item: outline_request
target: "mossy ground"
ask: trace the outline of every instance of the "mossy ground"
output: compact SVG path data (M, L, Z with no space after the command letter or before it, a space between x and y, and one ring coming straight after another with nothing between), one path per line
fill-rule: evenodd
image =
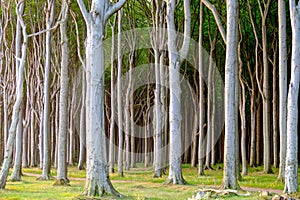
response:
M162 178L153 178L153 170L150 168L145 168L141 165L138 165L138 167L124 173L124 177L120 177L116 174L111 174L110 177L114 186L121 194L125 195L125 199L151 199L155 200L178 199L182 200L191 197L195 194L198 189L208 186L211 187L217 187L221 185L222 181L222 165L213 166L216 170L205 171L205 175L201 177L197 177L197 168L190 168L189 165L183 165L183 175L188 184L186 185L169 185L164 184L167 177L165 174ZM85 184L85 171L80 171L73 167L69 167L68 175L70 179L70 186L53 186L55 180L43 181L36 181L36 177L31 174L35 174L37 176L41 174L41 169L35 168L23 169L24 175L22 178L22 182L7 182L6 190L0 190L0 199L14 200L17 199L87 199L80 196ZM262 167L256 168L249 168L249 174L243 177L243 180L239 182L242 187L260 188L279 190L283 191L284 183L276 181L277 179L278 169L273 169L274 174L266 174L262 173ZM259 197L257 192L252 192L252 197L242 199L264 199ZM239 199L242 198L232 195L225 198L226 199ZM56 177L56 170L52 170L52 175ZM105 197L104 199L115 199L115 197Z

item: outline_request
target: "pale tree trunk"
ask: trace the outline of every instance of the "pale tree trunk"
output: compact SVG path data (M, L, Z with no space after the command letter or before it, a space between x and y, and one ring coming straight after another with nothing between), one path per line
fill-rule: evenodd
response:
M60 25L61 47L61 69L60 86L59 109L59 126L57 142L58 144L57 180L58 183L64 185L70 182L67 176L67 166L66 153L67 155L66 148L66 142L68 122L68 105L69 79L68 75L69 59L69 51L67 31L67 25L69 4L69 0L64 0L62 3L62 10L61 8L63 18Z
M122 8L118 13L118 42L117 46L118 58L118 63L117 82L117 100L118 120L118 137L119 142L118 149L118 174L119 176L123 176L123 140L124 142L123 133L123 118L122 99L122 86L121 82L122 70L122 61L121 42L121 24L123 12Z
M162 68L160 60L162 53L163 48L165 44L165 37L163 29L164 21L164 15L165 17L163 6L164 6L164 2L160 0L156 0L156 1L152 1L152 10L151 15L152 13L153 32L150 33L151 37L152 46L154 50L155 75L155 91L154 96L155 109L154 138L155 143L154 144L154 152L155 156L154 167L154 177L161 177L162 175L162 135L162 127L163 119L162 121L163 110L161 98L161 92L162 88L161 85L163 84L160 79L161 79L161 68ZM155 2L155 6L154 3Z
M39 159L40 163L39 166L42 170L43 166L43 153L44 151L43 148L44 150L43 145L44 147L43 142L43 124L44 118L43 120L43 115L42 113L40 117L39 128ZM39 111L42 111L40 108Z
M23 126L22 121L23 123L23 103L21 103L20 106L18 123L16 133L15 149L14 162L13 171L10 179L13 181L21 181L21 166L22 148L22 144ZM20 71L19 70L20 65L20 61L17 59L20 58L21 52L21 33L22 35L21 25L19 20L17 20L16 41L15 47L16 55L16 72ZM18 77L19 75L20 74L16 73L16 85L20 85L19 81L22 80ZM23 4L22 4L20 12L23 16L24 8ZM18 94L18 90L16 90L16 96L20 95L23 99L23 92L22 94Z
M115 83L114 85L115 77L115 68L114 64L115 56L115 32L116 18L117 20L116 14L114 18L112 25L111 23L112 37L111 35L112 40L111 61L111 109L110 128L110 134L109 153L109 171L110 173L114 173L115 153L115 143L114 145L115 137L115 104Z
M300 75L300 70L299 66L300 60L300 50L299 52L300 44L300 1L291 0L289 1L290 9L290 13L292 29L292 47L291 70L291 78L289 86L288 98L287 103L287 149L286 156L285 179L285 183L284 192L289 194L299 192L298 183L298 129L298 102Z
M204 143L203 145L204 137L204 119L205 113L204 94L204 80L203 82L204 76L203 62L204 63L202 44L203 42L203 5L201 1L200 3L200 16L199 35L199 136L198 155L198 175L204 175L204 168L203 164L204 152Z
M130 167L132 168L136 168L136 157L135 150L136 152L135 137L135 128L134 111L134 105L133 90L132 93L130 96L130 113L131 113L130 117L131 133L131 163ZM132 85L134 82L134 77L132 77L132 81L131 79ZM132 88L134 87L132 86L131 86Z
M286 6L284 0L278 0L278 6L279 26L278 24L279 30L279 135L280 139L279 162L279 169L278 180L283 180L285 176L285 170L286 148L286 142L287 110L287 58L286 23Z
M50 178L50 170L51 166L50 155L50 104L50 80L51 58L51 31L47 31L46 34L46 45L45 66L44 87L44 99L43 120L43 161L42 176L37 179L41 180L49 180ZM55 4L55 0L48 0L48 6L46 14L46 26L47 30L51 29L53 21L54 15Z
M127 89L125 99L125 120L126 132L125 130L126 136L126 158L125 169L128 170L132 165L133 164L131 158L134 157L134 150L132 144L134 144L134 123L133 119L134 121L133 115L134 117L133 108L132 90L133 86L133 76L132 76L134 64L134 52L136 45L136 37L135 32L129 33L131 34L126 35L126 39L129 46L130 50L128 57L129 61L129 73Z
M273 158L273 165L276 169L277 168L279 164L278 159L278 136L278 114L277 109L278 111L277 89L277 42L276 45L272 47L274 49L272 65L273 65L273 98L272 102L273 118Z
M254 76L251 69L249 61L248 60L247 65L248 71L250 76L251 84L251 90L249 87L250 93L250 121L251 125L250 147L250 159L249 164L252 168L254 166L255 160L255 149L256 135L255 137L256 129L256 102L255 85Z
M237 61L238 53L238 48L237 44L238 36L237 38L238 28L238 2L235 0L227 0L227 39L226 54L225 77L225 130L224 153L224 165L223 184L223 188L230 188L235 189L239 188L236 175L236 158L235 154L236 138L236 122L237 118L236 114L235 101L237 83L235 83L235 78L237 69L238 59Z
M87 27L86 63L87 85L86 108L87 124L86 140L87 154L87 164L86 183L83 195L88 196L101 196L107 193L122 197L113 187L110 181L108 172L107 163L104 112L104 51L103 42L105 25L109 17L122 7L126 0L121 0L115 4L111 4L110 0L100 1L93 0L91 4L91 12L88 12L82 0L76 0L84 17Z
M56 168L57 170L58 164L58 149L59 127L59 108L60 104L59 106L60 100L59 101L60 95L60 93L59 93L54 96L56 96L55 99L55 115L54 119L55 123L55 134L54 132L55 137L55 141L54 158L54 168Z
M29 129L29 125L30 119L29 121L30 114L30 110L29 101L30 100L26 99L26 103L25 112L23 113L27 113L25 115L25 123L22 125L24 126L23 131L22 144L23 142L22 149L22 167L24 168L28 168L28 160L30 159L29 144L30 146ZM30 97L30 94L29 89L30 91L29 85L26 85L26 93L27 97ZM28 80L27 83L29 82Z
M208 89L207 96L207 120L206 149L206 153L205 168L211 170L211 164L212 152L214 147L212 145L214 144L212 138L213 140L214 128L214 85L213 87L214 81L213 74L214 72L213 57L213 52L214 52L217 40L216 41L217 31L215 31L213 41L209 32L210 49L209 64L207 84L207 91ZM210 33L210 25L208 25L208 30Z
M69 92L73 94L72 95L70 106L70 110L69 123L70 123L69 128L69 144L67 150L68 148L68 164L69 166L73 166L74 164L74 155L75 135L75 124L74 126L75 120L73 116L75 116L75 112L76 106L75 107L76 95L75 91L76 89L76 81L75 79L73 80L72 93L71 91Z
M181 143L181 123L182 119L181 112L181 98L180 75L180 65L183 60L187 55L190 41L189 36L190 38L191 21L190 4L189 0L184 0L184 16L185 20L184 29L184 40L181 48L178 52L176 45L176 32L174 17L176 6L176 0L167 0L167 26L169 58L169 72L170 103L169 119L170 125L170 145L169 172L169 176L167 182L175 184L184 184L185 182L182 176L181 159L182 150Z
M13 146L16 134L16 131L18 123L19 118L18 117L19 115L22 102L23 86L23 82L24 78L23 76L25 65L26 59L26 55L27 41L28 39L26 31L26 26L21 17L24 5L24 2L20 2L17 7L18 22L19 20L22 26L23 38L22 51L21 55L19 68L17 72L19 80L17 81L18 85L17 84L16 100L13 109L12 122L9 130L9 134L5 151L4 160L1 168L0 175L0 189L4 189L6 185L7 178L12 157Z
M85 107L86 99L86 75L85 70L82 70L82 92L81 96L82 102L81 101L80 119L80 141L79 139L80 145L79 155L78 168L79 170L83 170L84 168L84 163L86 151L86 105Z
M242 175L247 175L247 161L246 142L247 137L246 120L246 92L245 85L243 76L242 71L243 73L243 64L241 59L240 44L239 42L238 50L239 68L239 80L241 88L241 92L239 106L241 125L241 134L242 132L241 139L241 146L242 166ZM240 42L242 41L241 39Z
M270 0L269 0L265 3L264 1L262 6L260 0L258 0L259 6L260 11L262 19L262 38L263 60L263 89L262 93L263 105L263 144L264 154L263 158L264 164L264 172L267 173L272 173L271 169L270 150L270 100L269 73L268 54L267 43L267 30L266 21L270 3Z

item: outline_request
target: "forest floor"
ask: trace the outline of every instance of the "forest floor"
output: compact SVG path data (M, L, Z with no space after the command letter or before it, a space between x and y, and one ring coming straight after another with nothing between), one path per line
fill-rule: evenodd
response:
M190 168L189 165L183 165L183 175L188 184L184 185L176 185L164 184L167 177L165 174L162 178L153 178L153 168L146 168L138 164L138 168L134 168L129 171L124 172L125 177L120 177L116 174L111 174L110 177L115 188L122 194L126 196L125 199L135 199L139 200L148 199L158 200L175 199L182 200L190 198L200 189L207 188L218 189L222 182L222 165L213 166L217 170L206 170L204 176L198 177L196 168ZM36 181L36 178L41 175L41 170L37 168L29 168L23 169L23 173L22 182L8 182L5 190L0 191L0 199L14 200L19 199L79 199L85 183L85 170L80 171L75 167L69 167L68 175L69 177L71 186L53 186L55 180L43 181ZM266 191L274 196L275 194L279 194L283 191L284 183L276 181L278 172L278 169L273 169L274 174L266 174L262 173L262 167L256 168L249 168L249 172L239 183L242 189L250 192L251 196L247 197L242 197L242 199L265 199L264 197L260 197L259 195L261 191ZM221 198L224 199L241 199L240 196L231 195ZM56 177L56 170L51 170L53 177ZM104 199L116 199L112 197L108 197Z

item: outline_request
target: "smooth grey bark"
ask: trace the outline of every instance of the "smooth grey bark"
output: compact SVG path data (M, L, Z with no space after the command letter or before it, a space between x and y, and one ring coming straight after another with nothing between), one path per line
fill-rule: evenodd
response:
M48 6L46 14L46 29L48 30L46 33L46 41L45 46L46 44L45 64L44 85L44 99L43 120L43 159L42 176L37 179L41 180L49 180L50 178L50 170L51 166L50 155L50 82L51 60L51 33L50 29L52 28L53 19L54 19L55 4L55 0L48 0L47 3Z
M162 75L161 74L162 70L161 61L160 63L162 53L165 43L165 33L163 28L164 24L164 15L165 17L163 6L164 6L164 2L160 0L152 1L152 8L151 15L152 13L153 32L149 34L151 38L151 42L154 52L154 56L155 78L155 85L154 100L155 106L154 111L155 117L154 130L154 159L155 157L154 166L154 177L162 177L162 139L163 109L162 96L161 92L163 84L161 80Z
M84 164L86 152L86 108L85 104L86 100L86 75L85 70L82 70L82 87L81 100L80 119L80 141L79 140L80 144L78 167L79 170L83 170L84 168Z
M68 26L67 25L68 16L69 2L68 0L64 0L62 3L62 9L61 7L62 15L62 20L60 24L60 29L61 51L61 69L60 86L59 109L59 120L58 141L57 139L58 145L57 170L57 180L60 184L64 185L70 182L67 176L67 163L66 156L67 152L66 146L66 142L68 122L68 113L69 79L68 75L69 61L69 51L67 31Z
M23 103L21 103L19 112L18 117L19 117L18 122L16 133L15 149L14 162L13 171L10 179L13 181L21 181L21 168L22 148L23 127ZM16 72L19 72L20 62L18 59L21 55L21 43L22 29L20 20L17 20L16 34L15 45L15 54L16 58L17 58L15 62ZM21 80L18 73L16 73L16 85L20 85L19 81ZM21 5L19 11L21 15L23 15L24 9L24 4ZM18 94L18 90L16 90L16 96L21 95L22 99L23 97L23 92L22 94Z
M190 4L190 0L184 0L184 38L182 46L178 52L176 45L176 29L175 24L174 17L176 6L176 0L169 0L165 3L167 3L167 17L166 15L167 23L168 46L169 54L169 74L170 102L169 118L170 126L170 147L169 170L169 174L167 182L175 184L184 184L185 182L182 176L181 159L182 150L181 143L181 123L182 119L181 112L181 102L180 98L181 94L180 77L180 65L185 57L186 57L188 52L190 41L191 21Z
M119 139L118 152L118 174L119 176L123 176L123 143L124 139L123 134L123 118L122 99L122 85L121 81L122 71L122 61L121 42L121 24L123 12L122 9L118 12L118 45L117 43L118 60L117 85L117 100L118 120L118 135Z
M204 152L204 146L203 142L204 138L204 117L205 113L204 94L204 80L203 82L204 72L203 65L204 61L202 44L203 42L203 5L201 1L200 3L200 7L199 32L199 82L199 135L198 156L198 175L200 176L204 175L204 168L203 164Z
M277 89L277 66L277 42L276 45L272 48L274 48L273 59L272 63L273 67L273 90L272 94L273 94L272 104L272 108L273 112L272 111L273 118L272 116L273 122L273 161L273 165L276 169L277 168L279 164L278 157L279 153L278 146L278 108Z
M261 94L262 95L263 103L263 150L264 154L263 158L264 166L264 173L270 173L272 172L271 168L270 151L271 147L270 146L270 99L269 72L268 55L267 34L267 29L266 22L269 9L269 6L271 1L269 0L266 2L263 1L263 6L260 0L257 0L258 2L261 15L262 25L262 40L263 62L263 86ZM260 85L259 81L257 81L257 84ZM258 74L255 75L258 76ZM258 87L261 88L260 86Z
M115 111L116 113L115 106L115 83L114 85L115 77L115 68L114 64L115 56L115 34L116 18L117 20L116 14L113 21L113 22L111 25L112 37L111 35L112 41L112 45L111 43L112 48L111 53L111 96L111 109L110 128L110 137L109 142L110 140L109 147L109 171L110 173L114 173L115 153L115 143L114 145L115 137Z
M238 63L238 35L237 37L238 29L238 0L227 0L227 38L226 53L225 76L225 129L224 152L224 165L223 184L223 188L228 188L235 189L239 188L236 175L236 151L235 153L236 139L236 109L235 100L237 83L235 81L235 77L237 73Z
M92 0L91 5L90 12L88 12L82 0L76 0L79 6L87 27L86 59L86 78L87 84L86 107L87 132L86 133L87 163L86 184L83 193L84 196L102 196L106 193L115 195L119 197L122 196L113 187L109 178L107 163L105 127L104 108L104 48L103 43L105 26L108 18L121 8L124 4L126 0L121 0L113 4L108 0L102 1Z
M244 81L245 81L242 74L243 72L243 63L241 59L241 52L240 45L242 41L242 37L241 39L238 46L238 50L239 68L239 80L241 88L241 94L239 98L240 99L239 106L240 115L241 125L241 147L242 167L242 175L247 175L247 162L246 141L247 137L246 120L246 90Z
M279 152L279 169L278 180L284 180L285 174L285 164L287 144L286 138L287 120L287 64L287 48L286 25L287 27L286 20L286 6L284 0L278 0L278 14L279 20L278 18L279 26L278 24L279 30L279 134L280 140L279 138L280 143Z
M27 43L28 39L26 31L26 26L22 19L22 15L21 11L22 11L24 6L24 2L22 0L17 6L16 11L17 9L17 16L22 28L23 37L22 50L20 61L20 63L18 71L17 71L19 80L16 82L18 82L16 95L16 100L13 107L12 121L11 124L9 131L9 135L7 141L4 158L0 173L0 189L5 189L8 174L11 161L12 157L13 146L16 134L17 127L19 119L19 115L22 102L23 87L24 75L23 77L26 59L26 55Z
M286 155L285 178L285 182L284 193L290 194L295 193L299 191L298 180L298 129L298 98L299 94L300 74L300 65L299 67L300 59L300 5L300 1L290 0L289 2L291 23L292 27L292 47L291 70L291 78L289 86L287 105L287 150Z

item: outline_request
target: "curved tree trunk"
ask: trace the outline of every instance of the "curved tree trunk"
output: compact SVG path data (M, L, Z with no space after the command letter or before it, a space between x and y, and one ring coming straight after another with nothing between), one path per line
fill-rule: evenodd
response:
M17 94L15 103L13 107L12 121L11 124L9 131L9 135L7 141L4 158L0 173L0 189L4 189L6 185L7 178L12 157L13 146L16 134L17 127L19 119L19 115L21 107L22 102L23 86L24 77L23 77L26 59L27 39L28 41L26 30L26 26L22 20L21 16L23 11L24 6L24 2L22 1L18 4L17 9L18 19L21 23L23 36L22 53L22 57L20 59L20 63L18 71L15 73L18 73L17 89L16 94Z

